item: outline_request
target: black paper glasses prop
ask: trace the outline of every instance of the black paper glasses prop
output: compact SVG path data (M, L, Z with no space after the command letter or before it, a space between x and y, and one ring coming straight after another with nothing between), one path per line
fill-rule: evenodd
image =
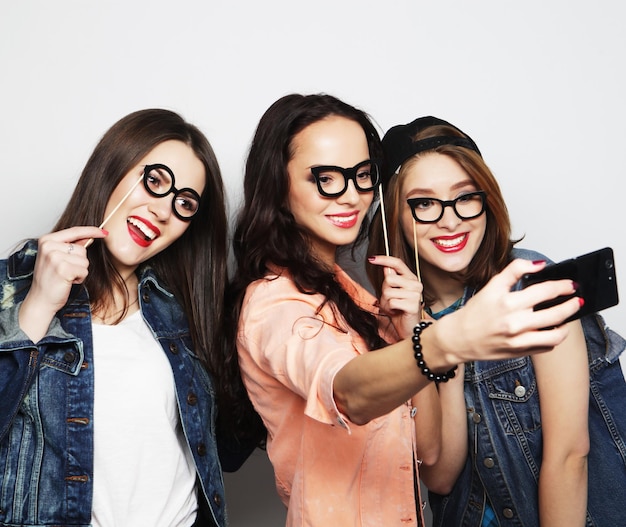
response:
M311 171L315 179L320 194L325 197L334 198L341 196L346 192L350 179L354 182L355 188L360 192L366 192L374 190L378 186L380 179L380 174L379 167L376 161L372 160L365 160L351 168L344 168L336 166L320 166L312 167Z
M350 179L354 182L355 188L360 192L366 192L371 191L380 185L380 193L382 218L386 250L386 254L389 255L389 248L384 210L384 204L382 194L382 181L381 181L379 164L377 160L366 160L350 168L344 168L336 166L320 166L312 167L311 171L315 179L320 194L325 197L334 198L341 196L346 192Z
M146 165L142 178L146 189L151 195L158 197L165 197L171 193L175 194L172 201L172 209L175 215L180 219L184 221L189 221L198 211L200 203L200 196L196 191L190 188L177 189L174 185L175 180L174 175L170 168L162 164Z
M158 197L164 197L173 192L174 196L172 202L172 209L175 215L180 219L184 221L190 221L193 216L198 212L200 200L200 197L195 190L188 188L178 189L174 186L175 178L171 169L165 165L161 164L153 164L151 165L146 165L141 176L131 187L114 208L98 227L102 229L109 220L126 200L141 181L144 181L144 186L149 194ZM84 245L85 249L94 242L92 237Z
M446 207L451 207L459 219L464 220L469 220L478 217L484 212L485 208L486 193L483 191L475 191L460 196L453 200L449 200L445 201L429 197L418 197L406 199L411 211L416 222L423 223L435 223L441 220Z

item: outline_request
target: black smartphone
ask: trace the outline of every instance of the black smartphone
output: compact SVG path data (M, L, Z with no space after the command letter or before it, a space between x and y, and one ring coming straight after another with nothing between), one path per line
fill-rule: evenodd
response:
M528 273L523 276L521 282L523 288L536 283L549 280L570 279L579 284L578 290L575 294L559 297L536 305L534 311L544 309L561 303L575 296L581 296L584 300L584 304L579 311L564 321L568 322L598 311L617 305L619 303L614 258L612 249L608 247L557 263L548 265L542 270L536 273Z

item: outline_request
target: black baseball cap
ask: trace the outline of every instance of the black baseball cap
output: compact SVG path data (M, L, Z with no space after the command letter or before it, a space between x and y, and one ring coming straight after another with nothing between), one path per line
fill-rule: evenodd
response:
M418 153L434 149L441 145L447 144L461 146L473 150L482 156L475 142L457 127L446 121L432 116L419 117L408 124L394 126L387 131L382 140L384 159L382 169L382 176L383 182L387 181L407 159ZM459 132L463 137L449 135L431 137L416 141L413 139L417 133L433 125L445 125L453 128Z

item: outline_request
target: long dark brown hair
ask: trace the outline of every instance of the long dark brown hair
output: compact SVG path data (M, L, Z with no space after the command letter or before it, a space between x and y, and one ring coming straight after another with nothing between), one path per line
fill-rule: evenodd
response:
M408 206L402 199L401 192L402 185L411 168L419 157L432 152L447 156L457 162L473 181L477 188L485 191L487 198L486 212L487 218L485 235L477 252L465 272L457 276L463 283L477 290L484 286L490 278L502 270L509 262L511 250L516 241L511 239L511 224L507 208L500 188L494 176L480 154L466 147L448 144L444 144L417 154L404 162L397 173L391 177L384 190L390 252L394 256L400 258L416 273L413 249L404 236L401 223L402 208ZM369 240L368 255L384 254L385 249L381 213L378 209L371 224ZM422 130L414 136L414 141L440 136L457 137L465 137L457 128L443 125L433 125ZM369 266L368 273L376 291L380 293L384 277L377 266ZM432 299L428 291L428 284L424 284L424 299L427 305Z
M199 210L182 236L171 245L143 264L151 267L181 303L188 319L195 351L219 382L218 376L221 353L227 252L227 226L223 184L217 160L209 141L197 128L172 111L161 109L146 109L129 114L113 125L100 140L86 164L68 204L54 228L55 231L78 225L99 225L103 218L108 200L121 179L146 155L159 144L168 140L178 140L189 146L204 165L206 182L201 198ZM112 300L115 290L123 293L128 300L126 285L112 263L110 254L103 242L97 240L88 250L90 269L85 284L95 309Z
M294 154L293 138L308 126L330 116L340 116L358 123L364 131L368 143L370 158L379 158L381 153L379 134L366 113L332 96L325 94L302 95L291 94L283 97L270 106L260 120L247 157L244 181L244 202L237 219L233 242L233 248L237 266L228 295L230 321L228 342L233 343L226 360L233 372L237 371L236 333L243 297L249 284L266 276L272 266L287 269L299 290L308 294L321 294L336 314L340 314L354 330L360 334L373 350L385 344L378 334L378 322L372 314L362 310L336 281L333 273L314 256L308 233L297 224L288 207L289 179L287 166ZM241 396L242 408L250 403ZM233 417L244 423L245 417Z

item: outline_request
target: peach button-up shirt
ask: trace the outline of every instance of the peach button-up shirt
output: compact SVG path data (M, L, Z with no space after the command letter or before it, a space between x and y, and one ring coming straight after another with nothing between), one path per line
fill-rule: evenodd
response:
M347 362L369 350L362 338L327 304L317 313L324 297L300 292L285 270L279 275L270 275L248 286L243 303L237 340L241 370L250 398L268 429L267 452L273 466L278 494L287 508L287 526L346 527L417 526L421 509L416 502L414 480L414 425L410 404L406 404L362 426L355 425L339 412L333 397L333 383L335 376ZM374 298L337 267L336 278L359 305L375 313Z

